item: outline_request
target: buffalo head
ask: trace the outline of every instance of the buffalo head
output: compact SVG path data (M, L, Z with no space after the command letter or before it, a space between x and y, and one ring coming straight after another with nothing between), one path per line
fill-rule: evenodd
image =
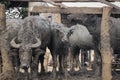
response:
M70 28L65 27L65 25L58 23L53 23L52 26L52 32L54 36L54 38L58 39L57 41L60 40L60 42L67 43L68 41L68 37L66 36L68 33L68 29ZM58 38L56 38L56 37L57 37Z
M74 30L74 28L69 28L62 24L56 23L55 22L52 26L52 30L54 30L51 32L55 32L53 34L57 36L57 39L59 36L59 39L61 42L69 45L69 36L71 36L73 34Z
M22 43L22 42L18 44L19 43L16 43L15 39L17 38L13 38L10 43L13 48L18 48L19 50L19 55L21 66L21 68L26 69L24 68L29 68L32 57L32 49L35 48L39 47L41 44L40 38L39 40L36 36L36 43L34 44L30 43L28 44Z

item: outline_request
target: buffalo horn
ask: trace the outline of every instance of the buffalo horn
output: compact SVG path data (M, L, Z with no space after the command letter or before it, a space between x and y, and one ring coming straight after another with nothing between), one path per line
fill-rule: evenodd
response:
M40 38L39 40L36 36L37 43L31 45L32 48L36 48L40 46L41 44Z
M11 46L15 48L19 48L20 46L20 44L16 44L15 39L17 38L13 38L10 43Z

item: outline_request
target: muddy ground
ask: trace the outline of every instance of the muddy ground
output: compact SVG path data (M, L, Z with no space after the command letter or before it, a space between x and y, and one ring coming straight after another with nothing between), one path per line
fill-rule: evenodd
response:
M90 72L86 73L75 72L73 73L69 73L69 76L67 77L68 79L67 80L102 80L101 77L94 74ZM40 74L39 75L39 80L54 80L53 77L52 78L52 73L50 72L46 72L48 73ZM57 78L55 80L66 80L64 76L63 74L57 73ZM113 79L111 80L120 80L120 74L115 75L114 73L113 75ZM21 73L18 77L18 79L16 80L25 80L25 77L23 73ZM31 80L33 79L28 79Z

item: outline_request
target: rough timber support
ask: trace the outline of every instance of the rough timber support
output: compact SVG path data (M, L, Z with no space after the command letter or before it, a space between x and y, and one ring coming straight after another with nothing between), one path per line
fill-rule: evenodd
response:
M5 20L5 13L4 15L5 10L5 6L2 4L0 4L0 31L4 28L5 22L4 18ZM0 61L0 73L2 73L2 63ZM1 54L0 57L1 58ZM1 60L2 59L0 59L0 60Z
M6 42L5 38L8 36L3 34L1 35L3 29L4 31L5 25L5 5L1 4L0 5L0 31L1 29L0 34L0 48L2 60L2 65L3 65L2 69L2 73L0 75L0 80L14 80L13 74L14 76L13 72L14 74L14 72L12 63L8 55L8 50L6 48Z
M39 13L55 13L68 14L72 13L73 14L82 14L80 13L87 14L102 14L102 8L90 7L68 7L64 9L62 9L58 7L44 7L38 6L34 6L31 12L36 13L36 12ZM114 9L112 10L112 14L120 14L120 10Z
M0 4L0 29L6 28L5 27L5 6L2 4Z
M111 69L111 65L112 55L110 47L110 38L109 29L110 31L109 23L111 7L104 7L103 10L102 20L101 27L101 48L102 62L102 80L111 80L112 78Z

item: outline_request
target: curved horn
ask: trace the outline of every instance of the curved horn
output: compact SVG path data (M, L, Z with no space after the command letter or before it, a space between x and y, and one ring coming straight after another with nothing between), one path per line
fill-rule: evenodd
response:
M31 45L32 48L36 48L40 46L41 44L40 38L39 40L36 36L37 43Z
M15 37L11 40L10 45L15 48L19 48L20 46L20 44L16 44L15 39L17 38Z

